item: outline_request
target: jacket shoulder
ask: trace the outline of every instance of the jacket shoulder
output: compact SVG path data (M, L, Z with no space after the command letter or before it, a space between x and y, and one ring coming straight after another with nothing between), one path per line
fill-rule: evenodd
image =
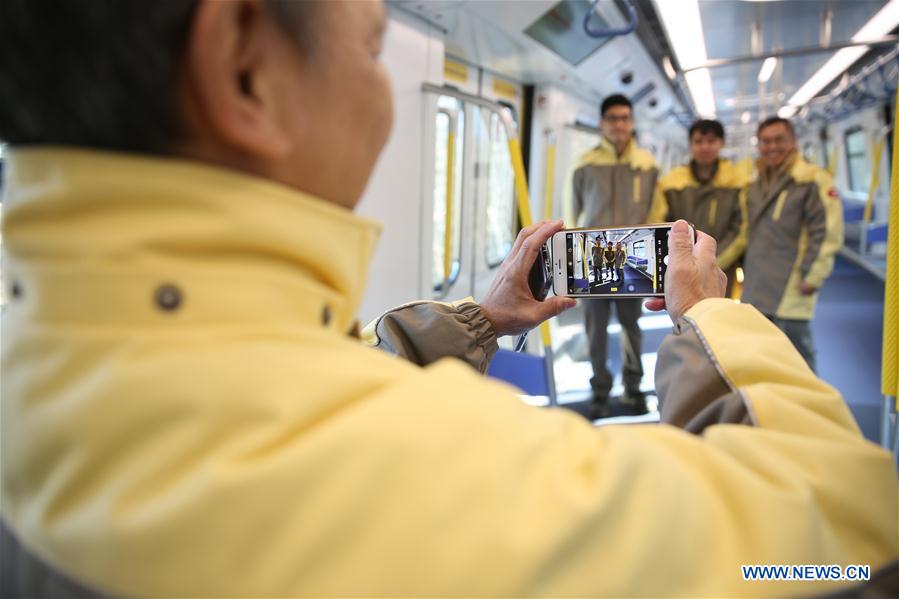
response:
M826 189L833 186L833 178L827 170L817 165L808 162L799 157L791 170L791 175L795 182L800 183L816 183L819 188Z
M641 170L647 170L658 169L653 155L648 150L634 146L631 157L631 163L634 168Z
M678 191L688 187L696 185L695 181L690 170L687 166L681 165L673 169L661 178L659 183L660 187L663 192L671 190Z
M615 156L608 152L602 146L598 146L580 155L575 171L579 170L584 167L592 165L595 166L614 165L616 161Z
M716 176L716 183L718 187L739 188L745 187L750 181L746 173L728 160L721 160L719 163L718 172Z

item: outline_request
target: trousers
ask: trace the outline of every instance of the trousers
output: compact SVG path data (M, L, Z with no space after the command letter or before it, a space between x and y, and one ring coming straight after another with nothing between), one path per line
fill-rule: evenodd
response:
M606 364L608 355L608 335L607 328L613 304L622 328L620 339L623 381L626 391L631 394L639 392L643 371L641 358L642 350L642 333L639 327L638 321L642 311L642 299L638 298L585 300L586 328L589 345L590 358L594 374L590 382L595 398L600 400L608 398L612 387L613 377Z
M814 344L809 320L785 319L766 315L780 330L784 332L789 339L805 360L814 373L816 371L816 361Z

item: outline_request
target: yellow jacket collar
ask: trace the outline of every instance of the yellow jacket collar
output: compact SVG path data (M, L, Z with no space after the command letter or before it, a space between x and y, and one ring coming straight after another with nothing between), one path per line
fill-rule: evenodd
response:
M637 146L633 139L629 142L620 157L613 143L602 137L598 146L582 155L579 161L578 167L588 165L604 166L620 164L627 164L638 170L648 170L655 166L655 161L649 152Z
M12 149L6 169L3 233L6 264L4 277L13 287L12 310L18 302L29 316L42 318L151 323L160 318L178 322L228 322L259 319L285 323L308 320L349 331L363 294L368 264L381 227L345 209L281 185L238 172L178 159L60 148ZM178 309L165 316L166 290L176 290Z

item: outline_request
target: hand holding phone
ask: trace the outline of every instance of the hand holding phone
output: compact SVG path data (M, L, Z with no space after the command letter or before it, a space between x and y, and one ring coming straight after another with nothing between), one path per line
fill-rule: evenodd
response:
M575 305L575 300L568 298L550 298L544 301L537 301L528 284L528 276L540 254L540 249L554 233L560 230L564 224L560 221L536 223L522 230L517 237L509 254L498 269L490 288L480 301L481 310L494 329L497 336L520 334L535 327L543 321Z
M673 323L697 303L707 298L724 297L728 278L718 266L716 258L717 246L715 239L701 232L695 232L685 221L681 220L674 223L669 236L669 262L666 274L666 289L664 299L654 299L647 302L646 308L656 311L667 309Z
M665 274L669 264L668 247L668 235L673 223L664 224L560 231L552 236L552 266L553 290L556 295L591 298L638 297L665 297Z

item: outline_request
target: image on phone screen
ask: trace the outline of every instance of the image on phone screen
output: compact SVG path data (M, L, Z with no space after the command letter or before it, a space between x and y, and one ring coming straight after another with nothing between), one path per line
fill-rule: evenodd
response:
M567 280L568 295L614 295L651 296L664 294L664 277L667 266L668 236L670 225L574 231L566 232Z

